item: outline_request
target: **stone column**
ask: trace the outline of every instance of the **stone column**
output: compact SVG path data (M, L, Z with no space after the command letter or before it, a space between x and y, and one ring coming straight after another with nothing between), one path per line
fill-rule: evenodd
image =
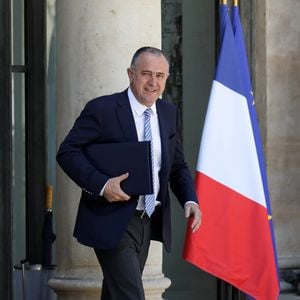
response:
M266 90L267 94L266 101L266 123L267 127L266 134L266 148L271 200L273 204L273 214L280 269L291 268L300 269L300 207L299 203L300 187L299 183L300 175L300 95L299 91L300 83L300 61L299 57L300 41L300 21L299 16L300 4L298 0L277 1L267 0L266 5L266 42L267 46L266 53Z
M56 6L57 22L57 142L60 143L87 101L97 96L123 90L128 86L128 82L126 70L130 63L131 56L136 49L144 45L161 46L161 5L159 0L112 0L108 1L102 0L57 0ZM57 225L57 272L56 277L51 279L49 284L57 294L59 300L90 300L99 299L102 275L92 249L80 245L72 236L80 192L79 188L58 168L57 173L56 209ZM171 282L162 274L162 245L153 242L144 273L144 283L147 299L162 299L161 295Z
M274 226L279 266L281 273L281 279L286 278L286 273L290 279L295 277L295 273L289 270L300 270L300 237L299 233L300 223L299 187L300 171L300 124L299 120L300 106L299 88L300 84L300 63L299 59L300 39L300 21L297 14L300 8L300 2L296 0L288 0L284 2L269 0L255 0L255 24L254 28L255 46L255 67L255 94L261 130L264 142ZM281 290L290 289L290 285L281 280Z

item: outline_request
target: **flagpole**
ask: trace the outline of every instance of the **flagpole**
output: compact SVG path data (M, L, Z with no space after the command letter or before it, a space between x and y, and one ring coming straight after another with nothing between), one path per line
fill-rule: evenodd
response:
M220 5L227 5L227 0L220 0Z
M239 4L238 5L238 0L234 0L233 2L233 6L238 6Z

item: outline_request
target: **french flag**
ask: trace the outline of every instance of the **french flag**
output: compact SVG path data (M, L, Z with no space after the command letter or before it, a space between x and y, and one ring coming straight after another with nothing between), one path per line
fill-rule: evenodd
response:
M251 297L258 300L277 300L279 293L279 284L277 266L276 252L272 227L272 221L264 162L249 73L244 44L238 9L234 8L232 12L234 31L228 12L223 12L221 45L217 67L211 91L201 142L196 170L195 185L203 216L201 228L194 234L188 225L183 255L184 259L213 275L231 284Z

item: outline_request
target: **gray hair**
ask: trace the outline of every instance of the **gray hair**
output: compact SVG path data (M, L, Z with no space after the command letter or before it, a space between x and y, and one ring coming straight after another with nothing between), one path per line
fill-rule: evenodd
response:
M130 66L131 68L135 68L136 67L136 63L138 59L141 54L147 52L153 54L157 56L163 56L169 64L168 58L165 53L161 50L157 48L148 46L146 46L138 49L134 54L132 58Z

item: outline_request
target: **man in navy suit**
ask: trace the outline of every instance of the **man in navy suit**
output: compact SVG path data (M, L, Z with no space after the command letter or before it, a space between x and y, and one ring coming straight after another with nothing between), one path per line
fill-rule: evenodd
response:
M169 64L167 58L161 50L151 47L143 47L136 51L132 59L130 67L127 71L130 83L129 88L123 92L97 98L88 102L65 139L60 146L57 156L58 163L69 177L81 187L82 192L74 231L74 235L80 243L94 248L104 276L101 300L141 300L145 299L142 281L142 274L148 253L150 240L157 240L163 242L166 250L170 252L171 242L170 199L168 188L169 184L176 197L184 209L186 218L192 217L191 225L194 232L201 226L201 214L194 188L194 184L183 155L180 133L180 119L177 109L174 105L159 98L165 88L166 81L169 75ZM153 164L154 212L149 213L145 206L145 196L134 196L126 194L121 187L121 182L127 179L130 174L126 173L116 177L110 178L92 165L84 154L84 147L92 143L115 143L143 141L145 132L144 126L145 116L144 112L149 108Z

